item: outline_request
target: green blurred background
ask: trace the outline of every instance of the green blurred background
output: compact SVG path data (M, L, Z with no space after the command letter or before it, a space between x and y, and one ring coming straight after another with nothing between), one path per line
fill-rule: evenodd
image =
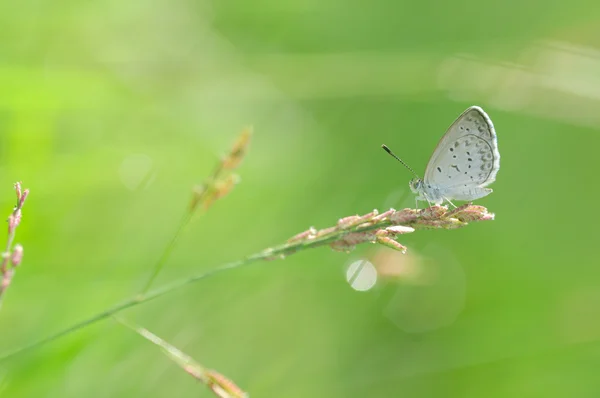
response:
M232 378L253 397L600 397L600 274L597 251L598 150L600 143L600 8L592 1L421 2L391 1L126 1L29 1L0 3L0 206L7 217L14 203L13 181L32 189L17 236L26 254L0 310L0 353L10 351L67 327L138 292L174 231L190 199L191 187L208 176L219 156L226 152L243 126L254 125L255 134L248 155L239 171L243 182L188 229L155 286L212 268L279 243L312 225L323 229L347 215L415 204L407 185L411 175L379 148L385 142L420 174L445 128L467 107L476 103L487 111L497 127L502 161L493 194L477 202L496 214L496 220L453 231L420 231L400 238L410 251L405 257L369 244L347 255L324 248L299 253L286 259L224 273L122 313L202 362ZM110 319L0 363L0 395L13 397L211 397L211 393L165 358L157 348ZM345 279L349 263L367 258L381 271L375 287L356 292Z

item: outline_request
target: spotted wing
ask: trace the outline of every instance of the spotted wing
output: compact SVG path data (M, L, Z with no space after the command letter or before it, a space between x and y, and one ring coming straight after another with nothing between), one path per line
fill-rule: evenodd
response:
M472 106L462 113L450 127L438 144L427 166L424 179L425 183L445 188L443 190L448 192L448 196L461 200L469 200L486 195L492 191L488 189L481 189L494 181L499 168L500 155L498 150L497 139L493 124L487 115L480 107Z

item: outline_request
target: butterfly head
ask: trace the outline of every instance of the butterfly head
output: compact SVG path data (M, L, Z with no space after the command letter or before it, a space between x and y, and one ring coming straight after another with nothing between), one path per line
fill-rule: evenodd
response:
M418 178L414 178L410 180L409 185L410 188L413 193L417 194L421 192L423 188L423 183L422 179Z

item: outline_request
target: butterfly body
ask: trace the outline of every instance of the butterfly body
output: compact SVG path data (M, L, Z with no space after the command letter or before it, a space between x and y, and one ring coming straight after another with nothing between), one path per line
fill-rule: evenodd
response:
M486 196L492 192L493 190L489 188L476 187L466 188L463 190L450 188L433 184L425 184L423 180L414 178L410 184L411 191L417 195L417 200L424 201L437 205L441 205L446 200L456 199L457 200L465 200L467 201L477 199Z

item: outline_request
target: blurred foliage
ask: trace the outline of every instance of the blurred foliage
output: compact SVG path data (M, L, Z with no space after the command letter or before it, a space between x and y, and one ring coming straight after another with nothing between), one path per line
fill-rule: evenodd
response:
M489 113L498 132L502 166L491 195L477 202L496 212L496 221L454 231L427 231L402 238L410 253L387 261L424 267L432 272L424 281L381 277L376 287L365 292L353 291L344 278L348 264L362 258L379 259L387 254L369 246L347 255L323 249L299 253L285 260L225 273L122 314L234 381L254 397L330 397L409 396L413 397L598 396L600 355L600 270L595 249L598 215L592 201L599 192L594 151L600 146L600 9L591 0L506 2L290 1L60 1L0 2L0 207L8 217L14 202L13 181L32 189L16 236L26 254L0 310L1 352L6 352L67 327L140 291L189 203L192 187L204 180L243 126L253 124L255 133L249 153L239 171L243 181L186 232L156 285L205 270L279 243L312 225L320 229L347 215L415 204L407 185L411 176L379 148L384 142L420 173L445 128L467 107L477 103ZM105 321L0 364L0 392L10 397L114 397L211 396L209 392L139 338L112 321Z

